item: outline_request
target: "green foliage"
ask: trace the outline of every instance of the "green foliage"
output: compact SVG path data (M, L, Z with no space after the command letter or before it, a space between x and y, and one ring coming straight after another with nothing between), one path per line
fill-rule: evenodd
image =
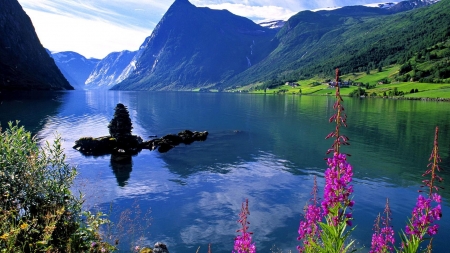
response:
M356 88L358 89L351 91L353 92L350 92L348 96L352 97L356 97L365 96L367 95L366 90L365 90L360 87Z
M81 238L83 226L81 215L82 200L72 195L70 188L76 175L76 170L65 162L65 157L61 144L61 139L58 135L52 143L46 142L43 147L39 147L35 138L28 132L24 128L10 122L8 129L0 133L0 190L1 194L0 199L0 252L81 252L89 249L92 241L99 238L98 232L94 231Z
M450 39L445 42L440 42L420 51L413 57L400 67L399 73L396 80L401 81L407 81L411 80L415 81L433 83L446 83L450 77Z

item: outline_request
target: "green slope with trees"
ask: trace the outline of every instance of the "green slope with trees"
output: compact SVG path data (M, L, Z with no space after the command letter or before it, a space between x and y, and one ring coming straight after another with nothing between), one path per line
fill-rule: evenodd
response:
M430 69L429 72L421 71L419 80L425 81L444 80L450 77L447 69L448 57L448 47L446 42L450 36L450 0L444 0L431 6L395 14L369 13L362 8L343 8L338 12L301 12L291 18L276 37L280 45L270 55L258 64L229 80L223 86L242 85L267 82L282 82L310 78L316 76L325 78L333 75L334 68L339 67L343 74L370 70L395 64L403 65L409 63L417 67L401 71L399 78L405 78L408 72L415 70L414 76L418 75L418 71L421 67ZM434 56L442 58L440 63L430 64L429 62L436 60ZM415 62L409 61L418 53L420 54ZM440 69L438 74L434 70L435 66Z

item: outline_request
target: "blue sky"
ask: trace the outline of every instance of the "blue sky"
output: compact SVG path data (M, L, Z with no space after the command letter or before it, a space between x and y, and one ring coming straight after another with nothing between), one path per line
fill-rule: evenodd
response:
M75 51L89 58L102 58L111 52L126 50L137 50L146 37L150 35L153 29L174 1L156 0L19 0L19 2L30 17L42 44L51 51ZM346 0L251 0L189 0L193 4L200 7L208 7L214 9L227 9L235 14L249 18L256 22L281 19L287 19L299 11L352 5L378 3L384 1L376 0L358 0L354 1Z

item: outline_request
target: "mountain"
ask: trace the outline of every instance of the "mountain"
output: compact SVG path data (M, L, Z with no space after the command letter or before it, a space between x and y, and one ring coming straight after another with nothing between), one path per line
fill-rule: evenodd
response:
M88 59L81 55L75 52L68 51L50 54L54 60L56 64L61 71L65 77L69 82L75 89L80 90L86 89L85 86L85 82L94 68L100 60L94 58Z
M382 4L375 7L359 6L348 6L333 10L305 11L300 12L285 22L277 21L265 23L258 25L245 18L237 16L225 10L214 10L196 7L186 0L176 0L158 24L151 35L144 42L124 71L103 72L103 76L98 75L96 82L107 81L101 86L108 87L117 83L112 89L125 90L189 90L201 88L222 90L230 87L262 83L275 80L281 81L296 80L316 75L329 76L335 67L340 67L343 74L383 66L395 63L403 63L414 54L448 38L450 23L448 9L450 0L434 1L415 0ZM115 63L114 56L107 65L109 71Z
M116 84L125 79L135 69L135 65L136 59L134 59L138 52L136 51L132 52L127 50L120 52L114 52L109 54L103 59L98 63L89 75L85 80L85 85L87 89L108 89L112 87Z
M410 0L408 1L402 1L388 8L390 11L397 12L401 12L419 8L431 5L436 3L440 1L441 0Z
M124 80L112 89L137 90L186 90L196 88L209 87L218 84L243 71L265 58L276 45L271 41L277 30L261 27L250 20L233 14L226 10L216 10L196 7L187 0L176 0L165 14L152 33L141 46L142 53L136 62L136 69Z
M317 12L303 11L291 17L277 34L276 39L279 43L276 49L267 57L259 63L230 79L220 87L225 88L239 83L244 84L260 83L272 80L296 80L317 75L332 76L333 68L340 67L342 74L362 71L368 68L373 69L379 66L385 66L396 63L403 63L414 54L449 38L450 34L450 0L443 0L430 6L397 13L388 9L359 6L346 7L330 11L321 11Z
M0 90L71 90L73 88L65 78L41 44L30 19L16 0L10 0L6 1L2 1L0 11Z

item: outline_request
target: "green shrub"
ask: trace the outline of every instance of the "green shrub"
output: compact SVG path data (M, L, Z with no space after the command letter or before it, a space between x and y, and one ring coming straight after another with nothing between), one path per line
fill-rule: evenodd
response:
M107 222L99 217L94 221L88 219L84 222L81 210L82 199L74 196L70 190L76 175L76 169L66 163L59 135L52 143L47 142L40 148L36 139L24 128L10 122L8 129L0 134L0 252L81 252L85 251L96 252L91 246L94 241L102 244L97 227L92 225ZM108 250L114 249L105 243L104 248Z

